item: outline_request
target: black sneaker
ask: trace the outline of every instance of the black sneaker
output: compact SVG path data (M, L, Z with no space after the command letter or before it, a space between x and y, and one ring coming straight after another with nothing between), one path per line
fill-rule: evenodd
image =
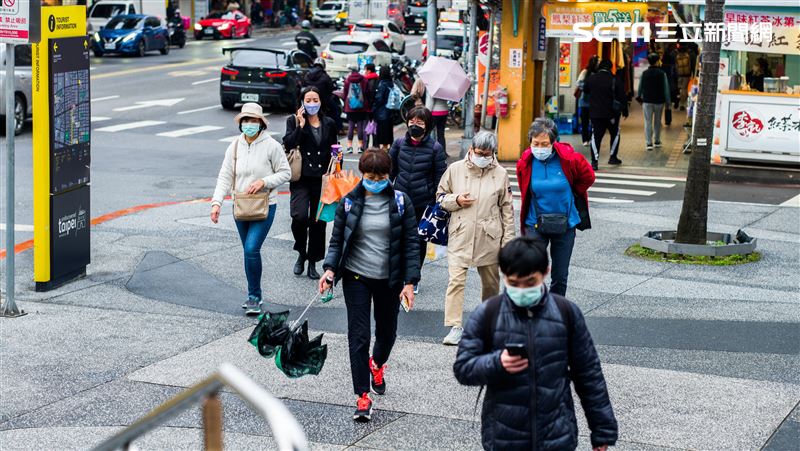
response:
M371 386L372 390L375 394L382 395L386 394L386 383L384 379L384 375L386 367L385 363L382 367L377 367L372 357L370 357L369 362L370 369L371 373Z
M593 170L596 171L598 170L598 162L594 161L596 162L592 162L591 165Z
M302 275L304 271L304 267L305 259L303 256L298 256L298 257L294 266L293 271L296 276L298 276Z
M309 264L307 272L307 277L313 280L319 280L321 277L319 273L317 271L315 267L315 263L311 262L309 262Z
M656 141L655 143L655 147L658 148L662 147L662 143L660 141Z
M653 151L654 149L655 148L651 145L647 145L646 147L646 151Z
M623 161L615 157L613 157L609 159L608 164L613 165L621 165Z
M368 393L363 393L357 401L357 407L353 415L353 419L358 422L369 422L371 419L372 409L373 403Z

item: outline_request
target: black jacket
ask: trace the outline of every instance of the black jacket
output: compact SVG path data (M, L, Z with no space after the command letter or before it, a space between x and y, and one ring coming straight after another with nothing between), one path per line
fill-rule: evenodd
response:
M297 44L297 48L313 58L316 58L317 55L316 48L321 45L315 35L309 31L303 30L298 33L295 37L295 40Z
M315 141L311 131L311 126L308 120L303 128L297 127L295 115L290 115L286 121L286 131L283 141L286 152L298 146L302 154L302 177L321 177L327 171L331 156L331 145L338 143L338 136L334 121L329 117L321 116L322 138L319 146Z
M591 443L595 446L616 444L618 431L598 356L581 312L575 305L566 300L572 313L572 335L568 336L568 320L563 319L553 294L547 293L544 302L530 310L516 307L505 294L501 294L500 304L493 333L488 334L487 302L482 303L470 316L465 326L454 366L455 378L464 385L487 385L482 412L482 440L486 450L562 450L575 449L577 445L578 431L570 385L571 380L579 397L591 431ZM513 375L507 373L500 363L500 355L506 344L513 342L524 343L528 352L530 365L527 371ZM484 338L491 335L492 341L487 347Z
M638 95L644 103L659 104L669 103L670 97L670 90L668 80L664 70L655 66L651 66L642 73L638 91Z
M609 119L617 117L621 113L627 117L627 100L623 81L621 77L616 77L607 70L600 70L589 76L585 83L583 91L590 95L590 118L596 118ZM616 94L616 99L620 102L621 108L620 112L613 112L613 94ZM616 82L615 91L614 90L613 82Z
M432 134L428 134L418 145L412 144L410 136L407 132L405 137L395 140L389 152L392 159L392 172L390 177L394 182L395 188L408 194L417 209L423 209L428 205L434 203L436 191L441 178L447 168L446 155L444 149L435 139Z
M391 119L392 113L386 107L389 97L389 95L393 87L392 81L388 80L380 80L377 85L374 101L372 105L372 109L375 120L384 121Z
M327 111L330 111L330 105L332 101L333 91L335 90L335 86L331 78L323 68L315 66L306 73L303 82L303 87L312 86L319 90L321 100Z
M398 289L407 284L416 284L420 279L420 269L419 254L420 250L416 219L411 201L408 195L403 194L405 207L402 217L399 213L397 204L394 200L394 190L391 184L378 195L391 196L390 207L390 224L391 228L389 262L389 286L394 289ZM335 215L334 224L327 255L323 265L323 269L334 271L336 283L341 279L343 269L348 257L350 240L354 231L358 228L363 210L364 200L366 191L361 183L345 197L353 201L349 212L345 214L345 201L340 202Z

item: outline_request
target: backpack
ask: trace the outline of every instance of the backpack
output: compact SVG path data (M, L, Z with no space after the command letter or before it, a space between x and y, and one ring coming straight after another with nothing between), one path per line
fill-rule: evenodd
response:
M364 107L364 97L361 85L356 83L352 83L349 88L348 99L348 105L350 109L360 109Z
M395 202L397 206L398 211L401 216L404 214L405 208L405 202L404 193L400 191L395 190L394 193ZM352 207L353 202L348 196L343 199L344 207L345 219Z
M402 93L399 88L394 84L389 92L388 97L386 104L386 108L390 110L400 110L402 103Z

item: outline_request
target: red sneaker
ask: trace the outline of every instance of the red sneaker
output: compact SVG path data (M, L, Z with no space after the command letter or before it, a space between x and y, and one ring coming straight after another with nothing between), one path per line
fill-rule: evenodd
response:
M357 401L357 407L353 415L353 419L358 422L369 422L371 419L372 407L373 403L368 393L363 393Z
M369 364L372 377L371 380L371 387L373 392L379 395L384 395L386 391L386 384L384 378L384 372L388 365L384 365L378 368L372 357L370 357Z

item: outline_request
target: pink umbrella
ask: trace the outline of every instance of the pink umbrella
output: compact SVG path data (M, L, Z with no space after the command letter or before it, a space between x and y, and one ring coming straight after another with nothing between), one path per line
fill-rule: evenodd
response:
M439 57L431 56L420 69L418 73L426 86L427 93L433 97L446 100L455 101L460 101L470 86L470 82L469 78L459 63L455 60Z

